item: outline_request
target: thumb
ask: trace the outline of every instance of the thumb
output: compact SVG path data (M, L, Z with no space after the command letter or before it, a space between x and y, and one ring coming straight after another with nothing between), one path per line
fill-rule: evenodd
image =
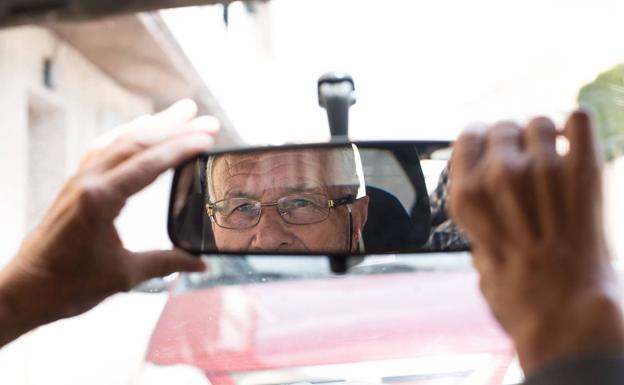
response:
M206 270L206 266L200 258L187 253L181 250L176 249L174 250L158 250L143 252L135 252L130 256L132 269L133 283L137 284L151 278L163 277L176 272L200 272Z

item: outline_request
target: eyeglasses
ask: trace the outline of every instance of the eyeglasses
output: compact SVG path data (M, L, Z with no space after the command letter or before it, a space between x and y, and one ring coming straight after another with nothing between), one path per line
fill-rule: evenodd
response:
M263 207L275 206L282 219L287 223L297 225L313 224L326 220L331 209L355 202L354 195L348 195L335 199L331 199L325 194L295 194L285 196L274 202L264 203L248 198L233 198L221 200L214 203L207 203L206 208L208 214L218 226L229 229L247 229L256 226L260 220Z

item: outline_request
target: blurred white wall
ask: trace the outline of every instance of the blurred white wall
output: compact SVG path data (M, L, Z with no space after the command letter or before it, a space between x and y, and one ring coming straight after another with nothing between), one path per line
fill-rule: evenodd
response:
M0 268L12 257L29 228L36 223L42 212L52 201L65 178L73 173L81 156L96 136L118 124L140 115L152 112L152 101L127 91L99 70L76 50L45 29L36 27L21 27L0 32L0 252ZM53 63L53 88L46 88L43 82L44 58L50 58Z
M55 197L64 180L75 172L78 162L95 137L119 124L153 111L152 101L127 90L98 69L79 52L46 29L34 27L23 27L0 32L0 268L10 260L30 227L34 226ZM140 372L149 338L167 298L166 292L158 295L124 293L113 297L81 316L55 322L32 331L0 350L0 384L126 384ZM130 249L144 249L169 246L166 230L166 209L171 177L170 173L158 179L155 184L131 199L118 220L117 225L122 238ZM53 88L47 88L43 82L44 58L51 58L54 63Z

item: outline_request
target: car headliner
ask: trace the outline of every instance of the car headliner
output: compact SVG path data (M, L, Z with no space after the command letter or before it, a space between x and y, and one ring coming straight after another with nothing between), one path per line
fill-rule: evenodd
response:
M228 3L232 1L206 0L80 0L3 0L0 4L0 27L31 23L43 23L57 21L84 20L98 18L116 14L150 11L158 9L219 3Z

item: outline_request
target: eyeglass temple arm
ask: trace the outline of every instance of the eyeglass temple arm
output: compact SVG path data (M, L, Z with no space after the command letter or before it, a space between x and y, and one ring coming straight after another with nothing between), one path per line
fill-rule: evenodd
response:
M352 203L356 200L355 199L353 195L349 194L349 195L339 198L331 200L328 201L328 207L331 208L337 207L343 205Z

